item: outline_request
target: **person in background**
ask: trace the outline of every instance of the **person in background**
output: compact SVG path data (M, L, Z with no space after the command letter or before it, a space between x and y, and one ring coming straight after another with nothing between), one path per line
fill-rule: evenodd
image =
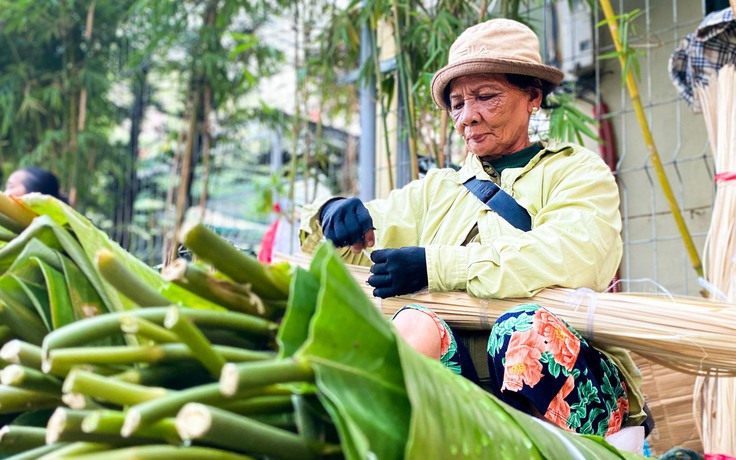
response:
M36 192L52 196L62 200L58 179L54 174L44 169L36 167L26 167L14 171L9 177L7 181L4 193L10 196L21 196L29 193Z
M449 63L435 74L430 88L437 107L448 111L468 151L461 170L437 169L380 199L364 203L357 198L333 198L304 207L300 232L303 252L312 252L324 237L335 245L347 263L371 265L370 284L376 297L398 296L428 288L429 292L462 291L480 298L529 298L543 288L556 286L604 291L614 276L622 256L621 225L618 188L609 168L598 155L576 144L552 141L532 142L529 138L529 118L544 106L546 96L564 79L562 71L542 64L536 33L521 23L506 19L493 19L464 30L449 50ZM612 436L624 427L642 425L647 418L637 370L627 350L613 347L595 348L573 328L538 304L523 304L499 316L482 350L485 360L472 360L462 341L435 312L414 303L399 310L392 319L400 335L419 352L438 360L453 371L479 383L479 362L488 361L481 385L511 406L573 432Z

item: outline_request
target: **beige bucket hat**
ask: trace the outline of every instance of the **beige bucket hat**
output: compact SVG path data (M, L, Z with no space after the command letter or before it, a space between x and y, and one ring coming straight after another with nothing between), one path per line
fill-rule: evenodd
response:
M527 75L545 80L555 86L562 81L564 74L558 69L543 64L539 52L539 42L535 33L527 26L517 21L501 18L489 20L466 29L455 41L449 51L448 65L439 70L434 76L431 85L431 91L434 102L441 108L446 110L450 109L445 93L447 85L454 79L461 76L486 73L503 73Z

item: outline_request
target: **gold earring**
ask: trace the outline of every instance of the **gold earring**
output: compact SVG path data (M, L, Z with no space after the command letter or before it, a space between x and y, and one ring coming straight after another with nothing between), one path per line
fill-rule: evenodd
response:
M537 107L532 107L531 111L531 115L535 115L538 112L539 108Z

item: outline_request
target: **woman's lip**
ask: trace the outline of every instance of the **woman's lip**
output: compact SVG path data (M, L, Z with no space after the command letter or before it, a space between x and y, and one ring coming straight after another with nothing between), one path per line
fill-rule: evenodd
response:
M470 141L476 142L476 143L481 141L489 134L487 133L481 133L477 134L474 134L468 137L467 139Z

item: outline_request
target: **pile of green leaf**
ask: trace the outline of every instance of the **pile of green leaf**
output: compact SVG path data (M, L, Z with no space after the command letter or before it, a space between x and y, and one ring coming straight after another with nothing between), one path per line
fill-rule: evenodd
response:
M171 282L128 255L74 211L51 199L34 198L26 204L40 216L0 249L1 316L7 330L0 356L7 364L0 374L0 410L7 418L0 432L0 452L12 459L242 459L253 458L444 459L459 458L528 459L615 459L640 457L613 449L602 438L570 434L508 407L468 381L414 351L396 336L395 330L367 298L330 245L320 246L308 269L261 265L241 254L201 226L193 226L181 239L200 260L188 274ZM25 319L8 322L8 304ZM15 327L33 317L32 334ZM100 253L112 255L113 264L101 263Z

